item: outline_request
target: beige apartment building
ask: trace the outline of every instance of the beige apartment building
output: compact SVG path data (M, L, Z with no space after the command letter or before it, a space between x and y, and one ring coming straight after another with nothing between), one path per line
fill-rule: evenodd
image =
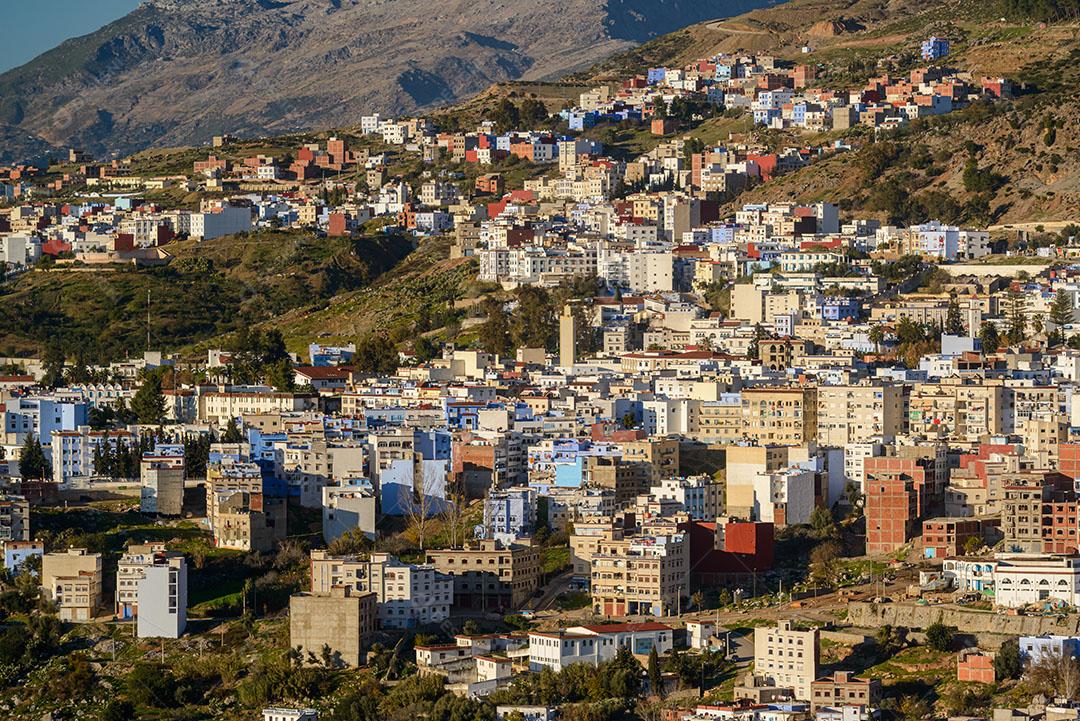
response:
M908 404L909 414L909 433L914 436L922 436L928 438L946 438L956 441L972 443L984 442L991 436L1003 433L1006 413L1006 395L1001 385L946 383L918 383L912 388Z
M624 462L637 463L645 463L649 465L648 485L655 485L663 479L679 476L680 453L679 440L674 438L668 439L654 438L635 441L620 442L619 445L623 452L622 458Z
M232 419L247 415L261 415L286 413L304 411L316 407L318 398L316 394L266 392L243 392L211 391L198 395L198 420L224 427Z
M853 443L876 442L889 443L904 432L905 414L904 387L896 385L840 385L836 386L819 386L817 390L817 441L824 446L843 447Z
M522 607L540 587L541 571L540 551L532 546L515 543L507 546L496 540L480 540L463 548L434 550L428 551L426 562L442 573L451 575L454 579L454 606L473 609L509 609Z
M812 700L812 684L817 678L819 662L819 632L817 628L802 631L790 620L780 620L776 627L757 628L754 632L754 674L763 678L765 684L786 688L793 688L796 700Z
M585 519L574 522L573 527L573 532L569 537L569 542L574 575L579 578L591 578L592 557L598 553L602 543L623 539L623 530L613 517L608 516Z
M788 388L745 388L741 394L742 409L746 435L751 440L764 444L800 445L817 439L817 388L792 387Z
M358 592L371 592L376 595L380 625L384 628L410 628L420 625L439 622L448 618L453 601L453 577L438 572L432 565L416 565L404 563L388 553L373 553L366 559L356 556L332 556L324 550L313 550L311 554L311 593L327 595L337 586L347 586Z
M746 437L746 428L743 418L743 412L740 398L737 394L728 399L695 402L691 409L689 436L699 441L712 442L725 442L738 441Z
M375 594L358 592L347 586L336 586L326 595L303 593L293 595L290 599L290 647L299 648L305 660L309 651L318 660L325 645L345 664L355 667L361 665L364 648L376 629L377 603Z
M91 622L102 607L103 566L101 554L90 553L85 549L73 549L64 552L48 553L43 556L41 581L46 597L57 605L60 620L70 622Z
M603 537L591 559L591 591L593 608L596 613L608 616L643 615L665 616L677 613L681 610L681 599L689 594L689 538L680 532L665 536L637 536L618 539Z
M755 500L754 480L759 473L775 473L788 465L788 447L776 444L752 446L726 446L726 482L725 487L727 515L738 518L754 518Z

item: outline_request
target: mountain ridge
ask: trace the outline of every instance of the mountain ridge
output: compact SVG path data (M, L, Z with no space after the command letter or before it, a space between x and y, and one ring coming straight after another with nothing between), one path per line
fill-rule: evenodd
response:
M55 147L78 146L98 156L127 154L154 145L201 144L217 134L263 135L353 124L362 113L407 114L460 100L503 80L555 77L672 30L706 19L737 14L776 0L566 0L555 6L545 0L447 0L434 6L420 0L264 0L254 3L243 0L201 1L147 0L130 14L90 34L69 41L0 76L0 122L26 134L28 143L8 145L0 160L9 162L43 142Z

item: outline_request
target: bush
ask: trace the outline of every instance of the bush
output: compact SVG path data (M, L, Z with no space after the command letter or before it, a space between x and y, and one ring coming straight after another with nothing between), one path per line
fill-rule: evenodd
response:
M931 648L938 651L948 651L956 634L956 628L951 626L947 626L939 621L937 621L927 627L925 634L926 636L927 645Z

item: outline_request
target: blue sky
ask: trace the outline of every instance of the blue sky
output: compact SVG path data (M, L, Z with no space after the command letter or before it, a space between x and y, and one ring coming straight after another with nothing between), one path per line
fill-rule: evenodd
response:
M69 38L89 33L126 14L137 7L139 0L3 0L0 4L0 72L19 66Z

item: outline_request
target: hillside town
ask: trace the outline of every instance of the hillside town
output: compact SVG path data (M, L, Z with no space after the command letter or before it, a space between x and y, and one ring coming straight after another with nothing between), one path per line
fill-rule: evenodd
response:
M152 677L169 654L223 655L238 633L267 645L240 664L263 670L268 687L249 692L268 721L355 718L304 674L368 671L381 699L412 693L436 704L436 721L612 721L633 718L611 698L656 699L655 718L670 721L856 721L940 718L1055 721L1080 717L1080 225L995 229L930 217L899 226L830 202L743 202L740 195L798 169L888 138L914 122L1013 97L1012 83L948 68L949 40L931 36L916 51L925 65L842 90L821 86L816 67L761 55L714 55L678 68L648 67L619 85L590 88L558 109L506 100L472 126L368 114L351 130L250 154L224 135L171 171L146 173L135 158L100 161L75 148L46 168L18 165L0 172L0 268L7 283L58 270L156 272L176 266L176 247L276 232L355 240L359 255L372 236L400 232L418 247L442 237L484 293L461 301L457 335L438 338L423 328L397 346L380 337L289 337L260 325L183 349L152 341L153 303L125 299L121 312L146 325L147 341L119 358L89 359L62 345L0 358L0 541L3 545L4 618L20 624L39 611L103 658L131 638L129 661ZM616 128L651 140L632 154L599 131ZM746 127L705 141L693 130L720 118ZM29 664L20 651L0 650L13 679ZM76 684L81 677L68 659L63 683ZM173 708L149 695L145 707ZM363 687L348 702L377 695Z

